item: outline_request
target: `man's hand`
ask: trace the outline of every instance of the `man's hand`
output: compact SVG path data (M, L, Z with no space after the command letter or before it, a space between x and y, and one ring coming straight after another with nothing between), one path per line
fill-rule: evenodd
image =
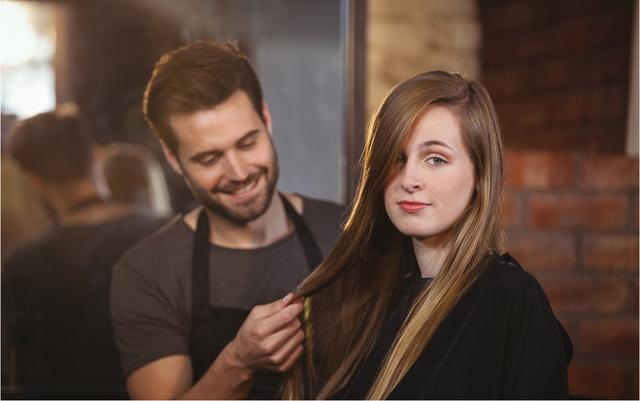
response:
M234 340L228 344L202 378L192 386L192 367L190 358L186 355L172 355L152 362L133 372L126 380L130 398L137 399L244 399L250 391L257 370L267 370L283 372L290 369L302 353L304 334L297 316L303 309L303 299L293 300L293 295L289 294L284 298L270 304L254 307L241 327Z
M303 309L303 298L294 299L291 293L282 299L266 305L259 305L254 307L240 329L234 340L222 351L227 354L228 362L236 367L252 375L258 370L266 370L284 372L290 369L303 352L304 333L301 328L301 322L297 317Z

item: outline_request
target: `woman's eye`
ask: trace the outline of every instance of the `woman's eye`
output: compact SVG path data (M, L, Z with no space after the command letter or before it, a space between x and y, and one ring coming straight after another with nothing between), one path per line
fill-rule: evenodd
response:
M406 159L404 155L400 154L399 153L396 157L395 162L398 164L404 164L404 163Z
M439 166L443 165L447 163L447 161L442 158L437 156L432 156L434 157L430 157L425 161L430 164L434 166Z

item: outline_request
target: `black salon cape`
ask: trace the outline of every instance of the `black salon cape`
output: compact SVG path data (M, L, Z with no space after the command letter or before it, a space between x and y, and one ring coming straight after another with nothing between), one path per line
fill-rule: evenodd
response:
M509 254L491 256L491 260L481 275L443 321L418 359L388 397L394 399L456 398L531 398L568 398L567 367L572 355L572 344L564 329L554 316L543 290L535 279L523 270ZM334 398L361 399L365 397L384 358L420 287L427 283L424 279L412 278L403 283L403 295L393 305L372 350L359 367L351 381Z

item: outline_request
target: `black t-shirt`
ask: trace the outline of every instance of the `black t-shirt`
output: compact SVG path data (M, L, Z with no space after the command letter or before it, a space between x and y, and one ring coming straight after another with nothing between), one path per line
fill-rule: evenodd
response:
M113 337L109 313L109 289L113 267L127 249L143 237L159 228L165 220L155 217L137 214L124 216L107 222L92 225L55 227L33 242L20 249L7 259L2 270L3 376L3 386L9 380L19 386L20 391L53 395L114 396L122 389L120 366ZM15 361L10 361L11 357L15 349Z
M564 329L554 316L543 290L535 279L523 270L510 255L493 255L485 270L442 322L423 352L389 396L390 399L464 398L532 398L564 398L568 397L567 366L572 355L572 344ZM370 353L366 356L345 388L333 397L341 399L364 399L372 385L385 356L421 288L431 280L412 277L404 279Z
M116 341L120 351L124 376L153 361L171 355L189 355L189 344L191 325L191 268L194 233L185 223L182 216L177 216L158 232L141 242L127 253L115 269L112 287L111 310ZM209 279L210 307L249 310L256 305L271 303L294 289L311 272L298 236L293 233L270 245L255 249L233 249L210 245ZM333 203L303 197L303 217L324 256L331 250L340 230L345 207ZM230 327L226 337L233 338L239 327Z

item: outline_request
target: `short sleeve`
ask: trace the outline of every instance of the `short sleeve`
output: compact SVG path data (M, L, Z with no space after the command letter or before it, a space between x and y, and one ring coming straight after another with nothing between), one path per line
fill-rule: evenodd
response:
M112 280L110 300L112 320L115 340L120 352L123 374L125 378L134 371L155 360L172 355L188 355L188 336L181 327L179 313L169 300L168 296L158 283L129 266L124 261L115 267Z

